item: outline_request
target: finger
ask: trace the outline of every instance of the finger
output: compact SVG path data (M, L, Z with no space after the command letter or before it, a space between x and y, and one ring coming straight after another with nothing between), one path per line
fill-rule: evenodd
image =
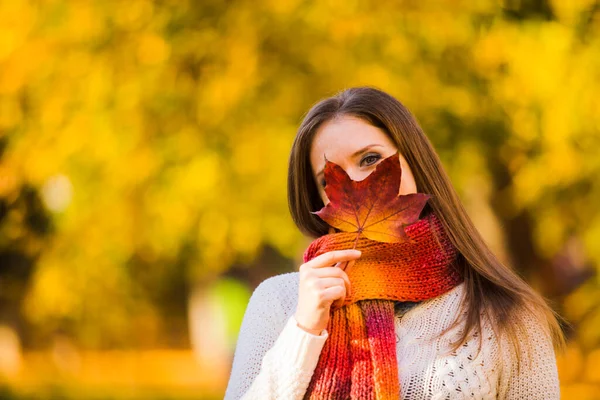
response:
M348 297L347 295L334 300L330 307L330 311L335 310L342 308L345 304L346 300Z
M323 288L321 289L326 289L333 286L345 286L346 284L345 280L341 278L337 277L326 277L324 278L319 278L317 283L318 287Z
M311 275L317 277L341 277L339 278L346 276L347 278L347 275L342 268L331 266L329 267L324 267L311 270Z
M324 301L332 301L341 306L342 305L346 295L344 286L336 285L323 290L321 294L321 299Z
M356 261L357 260L352 260L350 261L349 261L344 269L344 273L345 271L347 275L349 271L352 267L353 267Z
M340 273L340 275L344 282L346 290L346 297L350 297L351 295L351 284L348 276L344 269L340 268L341 275Z
M347 296L350 296L352 292L351 286L351 282L346 272L338 267L326 267L313 270L314 275L318 278L336 277L344 280L345 285L347 293Z
M331 304L330 310L335 310L341 308L344 304L345 299L344 298L340 298L336 300Z
M330 266L335 264L341 261L347 261L359 258L361 254L361 252L357 250L350 249L346 250L337 250L324 253L314 258L306 263L304 264L313 268L320 268Z

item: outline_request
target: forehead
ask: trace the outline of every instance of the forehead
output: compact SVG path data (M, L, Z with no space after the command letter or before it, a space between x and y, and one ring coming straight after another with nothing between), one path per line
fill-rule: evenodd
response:
M395 147L393 142L384 131L359 118L348 116L344 116L336 119L330 120L321 125L317 131L311 145L311 164L315 168L324 163L323 154L328 159L337 163L351 156L352 154L368 145L375 144L379 144L388 147Z

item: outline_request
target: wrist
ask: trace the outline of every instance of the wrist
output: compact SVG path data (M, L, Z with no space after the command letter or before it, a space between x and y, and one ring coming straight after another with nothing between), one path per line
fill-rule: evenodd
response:
M305 326L300 323L294 315L295 322L296 320L296 325L301 329L305 331L314 335L320 336L322 333L324 329L312 329Z

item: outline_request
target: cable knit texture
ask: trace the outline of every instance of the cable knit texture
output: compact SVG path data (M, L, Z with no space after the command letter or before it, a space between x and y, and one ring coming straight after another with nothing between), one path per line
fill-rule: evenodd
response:
M352 286L352 291L345 299L343 307L332 310L328 326L329 338L325 344L304 398L308 400L339 400L354 399L392 400L399 398L399 386L394 319L394 301L416 301L437 297L463 281L455 264L458 253L447 235L441 222L433 212L426 217L404 227L408 240L395 243L387 243L371 240L363 236L357 237L357 233L331 233L313 241L304 254L304 263L328 251L352 248L354 243L363 254L347 272Z

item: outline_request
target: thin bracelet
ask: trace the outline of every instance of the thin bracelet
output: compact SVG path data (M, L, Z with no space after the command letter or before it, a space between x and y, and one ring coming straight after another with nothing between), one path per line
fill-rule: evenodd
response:
M300 324L294 316L294 319L296 319L296 322L297 326L306 331L309 333L319 336L321 336L323 331L323 329L320 330L316 329L311 329L307 328ZM315 331L318 331L318 333L315 333Z

